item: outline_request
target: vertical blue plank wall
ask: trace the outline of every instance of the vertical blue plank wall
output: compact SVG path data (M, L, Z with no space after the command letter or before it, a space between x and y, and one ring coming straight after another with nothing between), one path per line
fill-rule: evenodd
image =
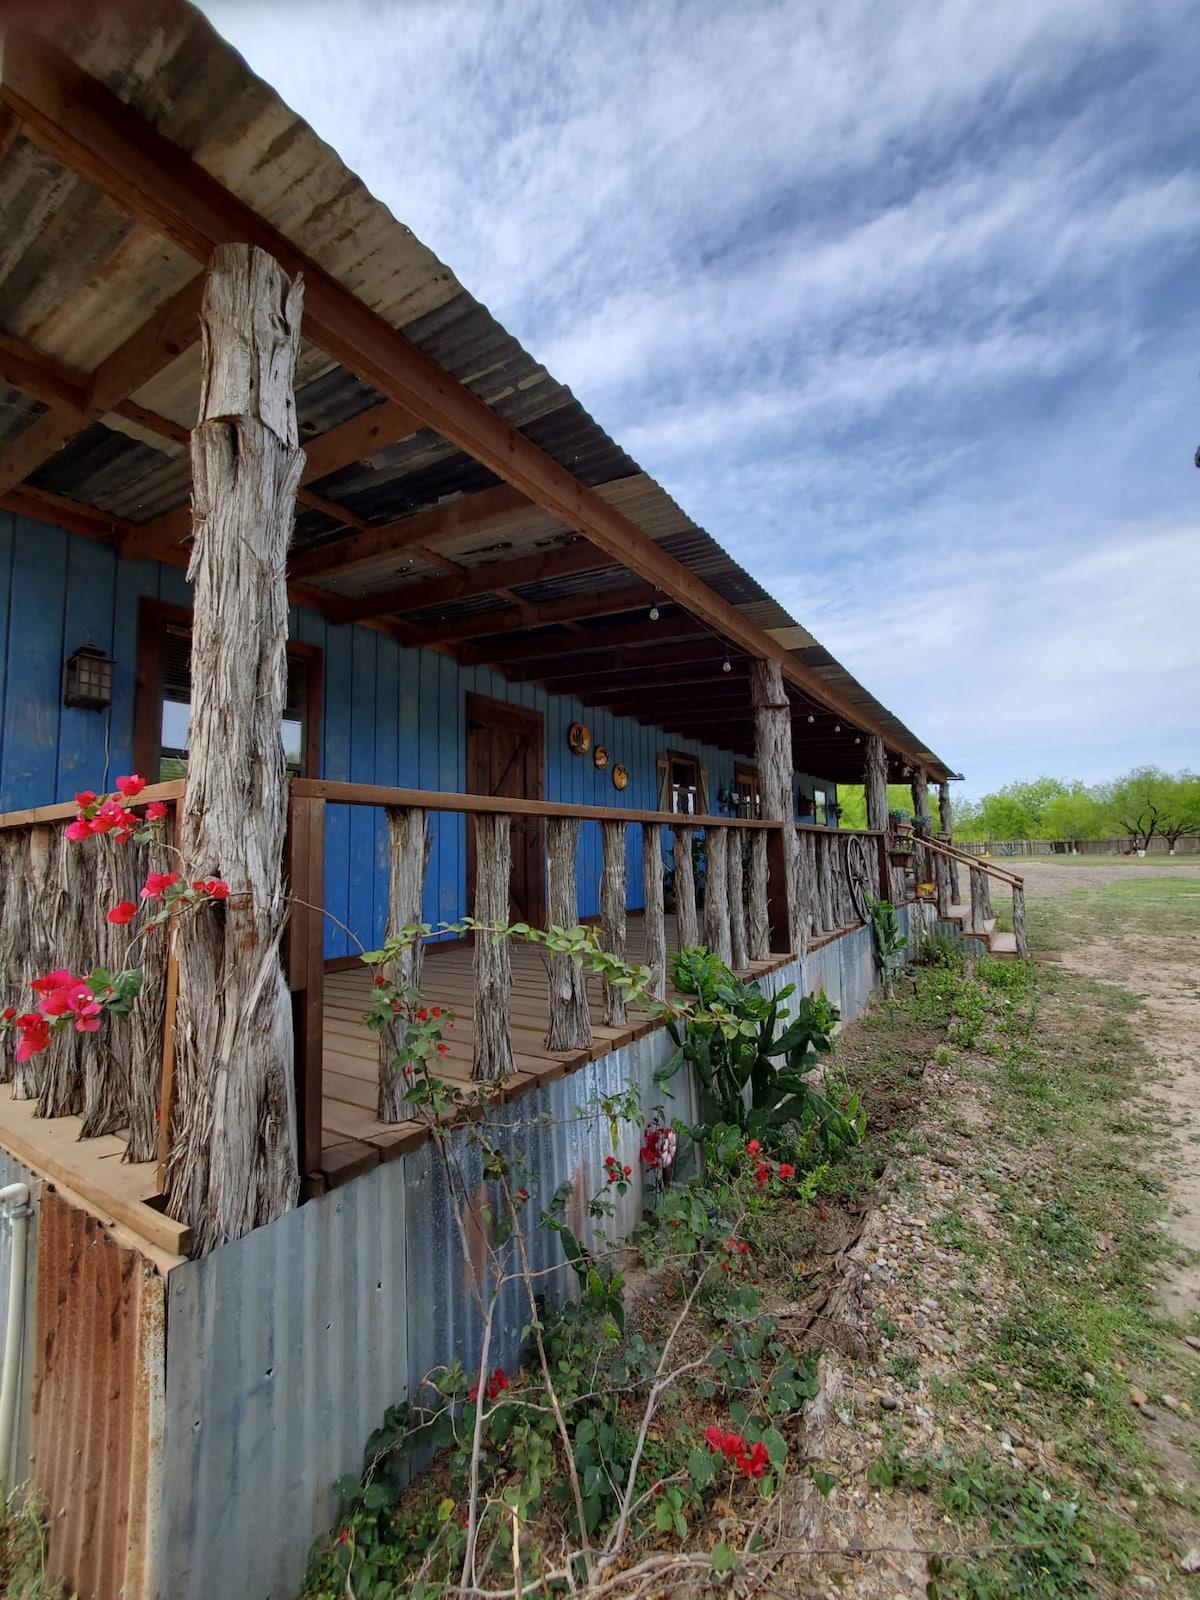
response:
M191 590L180 570L149 561L122 562L108 546L8 513L0 516L0 812L69 798L81 787L100 789L131 768L139 602L147 597L187 607ZM331 626L311 611L291 609L291 636L323 650L322 776L329 779L460 792L465 787L466 695L472 692L538 711L545 721L544 798L624 809L654 809L657 798L657 757L666 746L696 755L708 771L711 800L733 781L734 753L658 731L481 668L466 668L435 652L402 650L393 639L369 629ZM326 906L365 946L381 942L386 911L386 840L383 814L373 808L327 806ZM432 923L459 919L465 909L466 833L463 818L445 813L431 818L433 839L424 915ZM61 670L65 656L90 641L114 659L114 700L109 715L61 706ZM611 773L569 752L566 733L574 721L586 721L594 740L629 770L630 783L622 793L613 788ZM581 915L596 913L600 872L599 828L583 824L578 861ZM641 906L641 830L630 828L630 907ZM328 924L327 956L346 955L355 948L347 932ZM746 757L752 755L748 707ZM816 780L806 777L802 785L809 794Z

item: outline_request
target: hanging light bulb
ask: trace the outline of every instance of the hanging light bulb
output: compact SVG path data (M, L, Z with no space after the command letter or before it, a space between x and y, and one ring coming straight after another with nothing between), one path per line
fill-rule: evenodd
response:
M658 607L656 604L652 604L649 611L649 620L653 622L659 620L660 612Z
M833 731L838 734L841 730L841 726L840 722L835 723Z
M814 714L810 711L808 715L807 720L809 724L813 724L815 722L815 718Z
M861 744L861 736L856 734L854 743Z
M729 674L732 670L732 666L730 661L727 657L723 662L722 667L722 671Z

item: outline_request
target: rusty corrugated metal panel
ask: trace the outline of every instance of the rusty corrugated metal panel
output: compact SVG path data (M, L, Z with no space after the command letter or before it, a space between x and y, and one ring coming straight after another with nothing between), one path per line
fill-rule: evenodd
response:
M116 1600L141 1593L126 1587L131 1565L140 1570L145 1528L131 1529L131 1512L153 1524L156 1517L145 1492L154 1454L149 1426L154 1374L143 1369L145 1361L161 1360L161 1284L155 1269L140 1253L113 1238L99 1221L47 1187L40 1205L30 1460L30 1481L46 1504L49 1571L85 1600Z

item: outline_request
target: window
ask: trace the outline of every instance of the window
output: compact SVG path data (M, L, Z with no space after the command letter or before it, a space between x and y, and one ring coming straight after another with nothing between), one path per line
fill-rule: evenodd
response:
M739 764L735 765L734 788L734 811L736 816L748 820L757 820L762 818L762 801L756 768Z
M135 765L152 782L183 777L187 767L191 697L191 615L181 609L144 601L138 677L138 697L135 718ZM286 699L281 728L287 772L292 776L315 775L319 769L320 651L313 647L289 643Z
M679 751L666 751L657 758L657 810L689 815L711 815L709 796L708 773L697 757Z

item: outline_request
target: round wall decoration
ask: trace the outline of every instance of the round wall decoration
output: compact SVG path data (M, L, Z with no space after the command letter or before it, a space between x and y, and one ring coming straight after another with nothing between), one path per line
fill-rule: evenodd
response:
M571 725L568 735L568 743L573 754L580 756L587 754L591 747L591 735L589 729L582 723L577 722Z
M613 767L612 776L612 780L615 788L619 790L623 790L628 786L629 776L626 767L620 763Z
M593 756L594 764L597 769L604 770L609 766L610 760L610 756L606 747L602 746L598 746L594 748Z

